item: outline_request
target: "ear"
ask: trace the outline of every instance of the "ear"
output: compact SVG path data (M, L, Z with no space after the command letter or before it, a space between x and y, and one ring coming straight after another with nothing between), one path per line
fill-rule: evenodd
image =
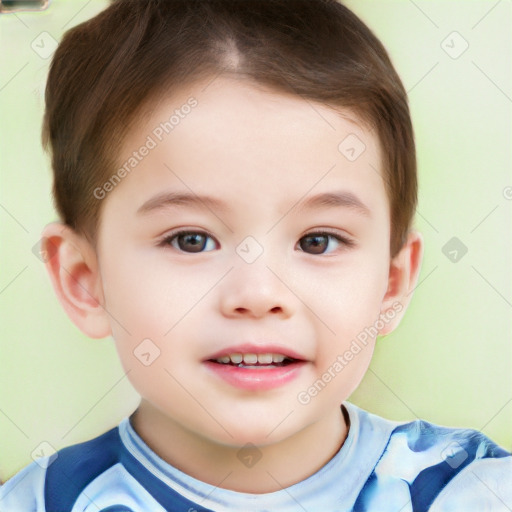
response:
M421 233L412 230L409 234L406 242L398 254L391 260L390 264L388 282L388 287L382 303L381 312L381 318L385 318L384 326L379 331L379 335L385 335L391 333L399 324L410 302L419 275L423 253L423 239Z
M54 289L61 304L71 320L83 333L92 338L102 338L112 334L108 314L104 307L105 302L102 288L102 284L95 250L86 237L77 233L68 226L60 223L52 223L45 227L42 233L41 252Z

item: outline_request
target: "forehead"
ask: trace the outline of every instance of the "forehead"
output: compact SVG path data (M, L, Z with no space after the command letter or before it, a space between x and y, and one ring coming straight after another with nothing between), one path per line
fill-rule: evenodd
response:
M137 209L152 195L164 192L163 187L169 187L169 191L223 197L232 203L273 202L279 200L283 203L313 194L344 188L359 196L382 213L389 209L381 173L381 156L377 139L350 111L340 112L321 104L295 96L271 91L246 80L220 76L212 80L193 84L153 104L141 121L127 136L119 160L119 165L128 171L109 201L121 201L121 188Z

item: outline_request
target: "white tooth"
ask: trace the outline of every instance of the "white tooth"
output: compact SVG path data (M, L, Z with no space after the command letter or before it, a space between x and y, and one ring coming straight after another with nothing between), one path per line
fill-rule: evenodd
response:
M231 362L235 364L239 364L242 362L243 358L242 354L236 353L235 354L231 354L230 357Z
M269 354L260 354L257 356L258 362L258 363L267 365L272 363L272 354L268 353Z
M217 359L215 360L219 363L225 364L229 363L231 359L230 358L229 356L224 356Z
M280 363L284 361L285 357L284 355L280 354L278 354L274 353L273 355L272 353L272 359L274 363Z
M252 353L248 353L243 355L243 360L245 364L256 364L258 361L258 357L257 355Z

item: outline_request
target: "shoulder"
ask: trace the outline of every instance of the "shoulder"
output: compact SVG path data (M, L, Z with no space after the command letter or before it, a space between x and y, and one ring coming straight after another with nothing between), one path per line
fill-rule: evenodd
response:
M47 457L40 458L26 467L5 483L0 489L0 511L22 510L26 512L42 512L48 510L71 510L72 505L84 487L101 474L117 463L121 449L121 443L117 427L92 440L65 448Z
M49 463L46 474L45 489L45 502L48 510L71 510L72 505L85 487L97 477L119 462L120 455L122 451L122 445L117 427L92 440L65 448L56 453L53 460Z
M44 486L46 470L45 464L48 458L44 458L32 463L21 470L0 487L0 512L7 512L18 510L26 512L45 512L44 499Z
M495 512L509 512L512 508L512 457L495 458L484 458L474 460L460 471L440 493L434 502L431 511L436 512L469 511L473 510L478 511L491 510Z
M384 466L392 461L399 468L409 483L413 510L431 509L436 510L486 510L492 505L492 510L508 510L507 504L512 506L512 455L482 433L475 430L443 427L419 420L397 427L390 438L390 442L381 463L381 468L385 471L390 470ZM399 459L408 461L410 465L408 471L397 463ZM499 502L507 503L506 508L496 508ZM447 509L442 503L450 504Z
M386 425L390 432L388 442L370 477L364 486L358 499L356 510L378 509L387 510L391 501L398 500L396 505L404 511L429 510L436 511L512 510L512 457L509 453L480 432L473 430L442 427L422 420L399 424L391 422L362 411L361 421L371 421L375 424Z

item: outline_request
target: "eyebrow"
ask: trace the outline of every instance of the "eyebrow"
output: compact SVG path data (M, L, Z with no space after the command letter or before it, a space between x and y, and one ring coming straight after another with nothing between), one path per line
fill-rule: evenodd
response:
M296 207L298 210L302 210L320 208L326 208L341 207L350 209L365 216L371 216L370 210L357 196L350 192L346 191L334 191L336 192L322 193L310 197L300 202Z
M227 205L223 202L215 198L204 195L199 196L198 194L179 192L166 192L158 195L150 199L137 209L137 214L146 214L158 210L174 206L183 207L193 207L206 208L210 210L228 211Z
M206 208L213 211L216 210L224 212L229 210L228 206L222 201L211 196L182 192L166 192L158 195L150 199L137 209L137 214L146 214L154 211L176 206L179 207L191 207ZM352 193L347 191L340 191L336 192L322 193L310 197L300 202L290 209L307 210L322 208L334 208L341 207L351 209L366 216L370 216L370 209L356 196Z

